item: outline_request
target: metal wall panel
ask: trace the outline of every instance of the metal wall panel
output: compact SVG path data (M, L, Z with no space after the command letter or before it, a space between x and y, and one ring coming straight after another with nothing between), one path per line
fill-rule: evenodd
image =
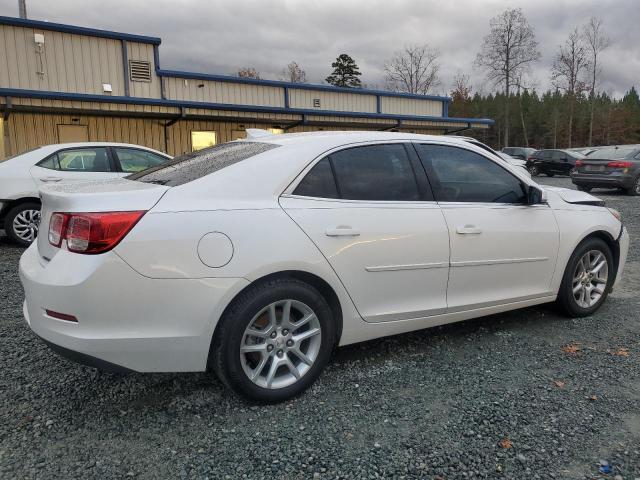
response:
M340 111L359 112L376 113L376 95L342 93L289 88L289 104L291 108L327 110ZM314 107L314 99L320 100L320 107Z
M389 114L427 116L442 116L443 110L443 102L436 100L424 100L412 98L392 97L381 97L381 107L382 113Z
M155 74L155 66L153 45L133 42L127 42L128 60L138 60L150 63L151 73L151 82L130 81L130 75L127 75L129 83L130 93L131 97L156 98L161 98L161 90L160 83L161 79Z
M0 25L0 87L78 93L103 94L102 83L112 84L112 95L124 95L124 78L121 47L119 40L77 35L53 31L4 25ZM34 39L35 32L44 35L45 41L40 54Z
M168 99L177 100L183 100L216 103L265 106L284 107L284 89L279 87L246 84L170 77L164 77L165 92Z

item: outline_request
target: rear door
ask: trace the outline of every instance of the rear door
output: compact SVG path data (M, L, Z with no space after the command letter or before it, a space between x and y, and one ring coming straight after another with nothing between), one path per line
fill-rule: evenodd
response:
M446 295L449 255L449 238L444 218L428 187L425 174L413 150L401 143L358 146L336 151L319 160L306 171L301 181L279 200L281 205L288 214L305 232L322 252L342 281L365 321L380 322L423 317L443 313L446 309Z
M523 182L496 162L478 153L463 148L447 145L415 144L426 171L435 197L441 207L448 227L450 240L450 270L447 294L448 311L453 312L501 304L549 295L551 279L555 267L559 242L559 233L554 215L548 205L526 205Z
M60 150L46 158L31 168L30 172L38 185L82 180L95 180L118 177L125 175L116 171L108 147L91 147L69 148Z

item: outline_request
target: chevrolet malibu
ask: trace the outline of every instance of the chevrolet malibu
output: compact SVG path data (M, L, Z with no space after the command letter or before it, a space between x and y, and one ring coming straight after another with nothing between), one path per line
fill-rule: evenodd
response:
M29 327L54 350L77 361L106 370L148 372L215 371L221 380L236 392L255 400L275 402L297 395L316 381L335 347L553 301L570 317L589 316L598 310L621 275L630 240L618 213L587 193L556 188L542 188L523 172L482 148L460 139L387 132L329 132L277 135L253 131L247 140L222 144L121 179L43 187L42 232L20 260L20 275L25 291L24 314Z

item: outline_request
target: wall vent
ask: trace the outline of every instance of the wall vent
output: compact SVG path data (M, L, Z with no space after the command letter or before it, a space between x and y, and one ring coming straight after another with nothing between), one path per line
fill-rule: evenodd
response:
M130 80L138 82L151 82L151 67L150 62L146 61L134 60L129 60L129 64Z

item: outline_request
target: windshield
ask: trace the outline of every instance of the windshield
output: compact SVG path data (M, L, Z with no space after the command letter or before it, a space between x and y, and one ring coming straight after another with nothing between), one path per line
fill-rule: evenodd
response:
M242 141L225 143L179 156L164 164L129 175L126 179L149 183L155 183L170 186L178 186L192 181L222 169L233 164L278 147L274 144Z
M638 147L623 147L615 148L611 147L613 148L608 148L596 150L591 152L587 155L589 158L609 160L626 158L633 155L636 151L640 150Z

